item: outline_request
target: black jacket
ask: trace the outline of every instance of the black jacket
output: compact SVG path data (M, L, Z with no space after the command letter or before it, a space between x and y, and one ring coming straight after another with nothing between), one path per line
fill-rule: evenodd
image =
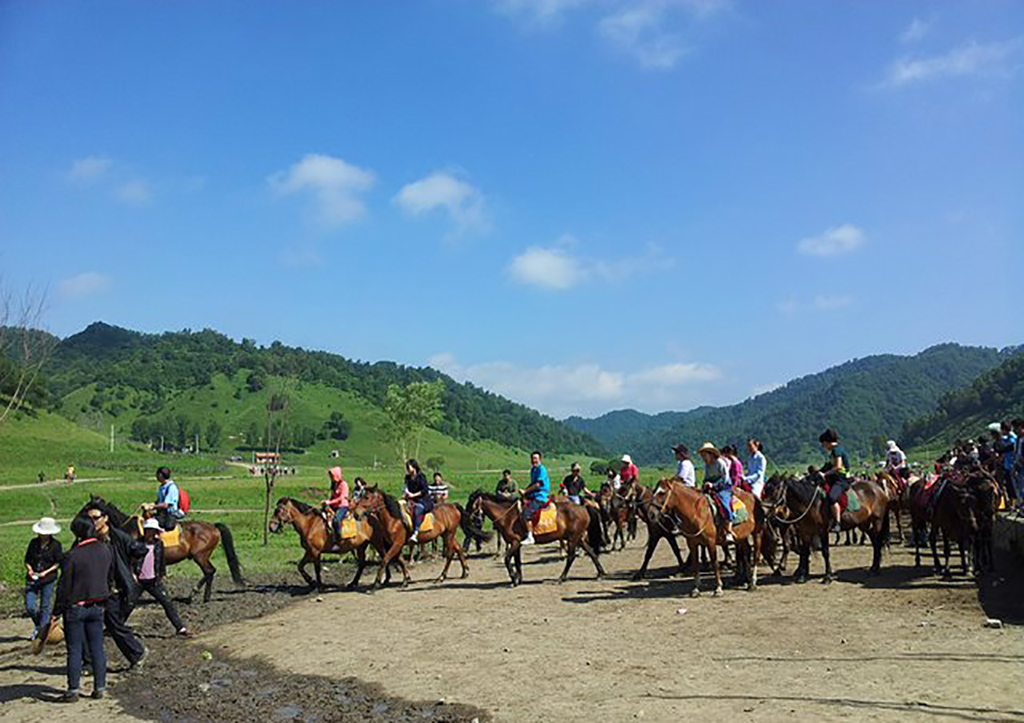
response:
M110 580L114 556L112 547L97 540L76 546L66 554L58 586L55 607L55 614L63 614L73 605L80 602L105 600L110 594Z
M116 528L110 527L108 541L113 549L114 555L113 572L114 586L119 594L125 596L130 600L137 594L137 584L133 569L135 562L142 559L147 551L145 545L131 537L128 533Z
M161 537L155 537L154 548L154 572L156 580L162 580L166 575L165 550ZM145 558L145 552L142 557L134 561L133 568L137 578L141 572L142 564ZM144 548L148 545L144 541L140 541Z

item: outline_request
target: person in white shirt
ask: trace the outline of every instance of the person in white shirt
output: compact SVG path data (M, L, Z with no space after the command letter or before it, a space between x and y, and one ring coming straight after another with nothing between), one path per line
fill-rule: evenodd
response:
M898 446L894 440L887 440L887 447L886 463L885 467L886 471L895 474L899 474L899 471L906 466L906 455Z
M677 470L676 477L682 480L683 484L688 487L696 487L696 479L695 468L689 457L689 451L685 444L680 443L671 448L675 453L677 464Z
M763 444L757 438L752 438L747 441L747 447L750 454L747 465L747 471L743 478L746 483L750 485L752 493L760 500L765 481L766 469L766 459L763 453Z

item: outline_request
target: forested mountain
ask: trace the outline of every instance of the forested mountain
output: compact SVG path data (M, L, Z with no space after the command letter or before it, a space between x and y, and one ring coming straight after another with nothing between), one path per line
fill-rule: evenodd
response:
M1005 361L997 367L981 375L968 386L949 393L940 398L933 411L906 424L901 438L905 444L912 446L930 444L948 445L957 439L975 437L992 422L1008 421L1017 417L1024 417L1024 355L1017 355Z
M593 435L613 452L628 452L644 463L667 463L673 458L669 447L680 440L694 449L708 439L718 444L739 443L754 435L764 441L769 457L779 462L802 462L820 455L817 437L826 426L837 429L851 453L859 458L880 452L880 442L897 436L906 422L930 411L944 394L965 385L1022 349L1002 350L946 344L929 348L915 356L877 355L856 360L792 381L780 388L732 406L648 415L630 410L612 412L596 419L570 418L565 422L576 429Z
M187 437L200 420L189 420L187 410L199 404L204 395L215 395L219 406L245 405L250 396L261 402L250 406L261 409L262 398L282 384L303 385L318 390L319 398L310 397L301 438L291 441L306 444L311 433L320 434L331 422L326 399L332 393L345 393L377 408L383 407L389 385L439 380L444 384L443 415L434 428L457 441L491 440L501 445L526 449L540 447L553 453L604 454L600 444L590 436L531 409L469 384L461 384L434 369L408 367L389 362L366 363L352 361L335 354L289 347L277 342L265 348L246 338L239 343L212 330L144 334L96 322L83 331L59 342L46 367L48 389L55 408L70 417L95 411L107 417L164 421L168 427L190 425L188 430L180 429L179 437ZM311 422L314 408L324 419ZM169 409L175 409L175 419L166 420Z

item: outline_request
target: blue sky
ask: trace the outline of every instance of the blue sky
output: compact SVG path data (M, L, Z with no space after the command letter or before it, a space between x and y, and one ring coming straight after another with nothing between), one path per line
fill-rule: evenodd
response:
M98 319L146 332L211 327L229 335L335 351L351 358L431 365L557 416L632 407L648 412L736 402L794 377L875 352L912 353L942 341L999 346L1024 342L1024 324L1017 323L1024 256L1024 2L731 2L722 0L427 0L420 2L19 2L0 3L0 271L7 289L45 288L48 329L65 336Z

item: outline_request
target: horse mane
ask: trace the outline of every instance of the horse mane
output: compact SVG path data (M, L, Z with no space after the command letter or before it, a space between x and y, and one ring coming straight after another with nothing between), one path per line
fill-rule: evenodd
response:
M788 481L788 488L794 495L799 502L804 505L809 505L815 494L815 490L818 489L818 484L812 479L812 475L802 478L794 478Z
M119 509L113 502L106 501L101 497L97 495L91 494L89 501L81 509L78 514L84 515L88 507L95 505L99 507L109 519L111 526L118 528L122 527L129 521L130 517Z
M291 503L301 514L311 514L316 512L315 508L307 503L297 499L289 497L283 497L278 500L277 505L280 505L284 503Z
M482 489L478 488L472 493L467 501L467 508L471 507L473 503L476 499L481 498L490 502L500 504L508 504L511 500L502 499L493 494Z
M400 520L402 519L402 513L401 508L396 498L392 496L383 490L377 490L382 498L386 509L393 518Z

